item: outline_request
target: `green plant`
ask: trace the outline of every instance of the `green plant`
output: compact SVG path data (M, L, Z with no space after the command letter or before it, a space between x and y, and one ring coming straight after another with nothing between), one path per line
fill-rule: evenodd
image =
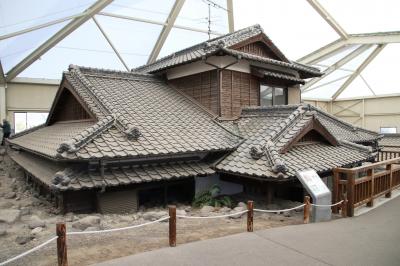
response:
M229 196L225 196L219 195L221 190L219 186L215 184L211 186L209 190L206 190L197 194L194 199L192 205L195 207L201 207L206 205L211 206L217 207L221 207L225 206L230 207L232 206L232 201L230 197Z

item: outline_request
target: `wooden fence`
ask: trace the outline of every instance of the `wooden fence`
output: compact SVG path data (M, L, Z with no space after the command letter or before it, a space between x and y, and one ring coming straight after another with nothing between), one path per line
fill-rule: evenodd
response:
M400 158L396 158L354 168L335 168L333 171L333 202L338 201L343 193L347 195L348 202L347 207L347 215L351 217L354 216L354 209L359 206L365 204L372 207L374 203L374 199L383 195L389 198L391 195L392 190L400 187L400 162ZM334 207L332 211L337 212L338 208Z

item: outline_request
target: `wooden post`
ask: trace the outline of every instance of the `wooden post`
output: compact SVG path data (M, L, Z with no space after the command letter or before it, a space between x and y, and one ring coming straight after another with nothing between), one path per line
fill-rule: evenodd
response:
M66 227L65 223L57 223L56 226L56 233L58 237L57 240L57 247L58 265L61 266L66 266L68 265L67 254L66 234Z
M253 217L254 213L253 211L254 205L253 201L248 201L247 204L247 210L248 208L247 217L247 231L249 232L253 232Z
M353 172L347 174L347 197L348 201L347 206L347 214L349 217L353 217L354 215L354 198L355 180L355 173Z
M347 203L348 205L347 195L345 194L343 194L342 199L343 201L341 205L341 214L343 218L346 218L347 216Z
M370 199L368 203L367 204L368 207L373 207L374 203L374 196L375 182L374 173L374 169L368 169L367 171L367 175L371 177L371 188Z
M309 196L305 196L304 199L304 205L305 203L304 210L304 216L303 220L305 224L309 223L310 217L310 208L311 206L310 202L310 198Z
M393 182L393 169L392 164L390 164L386 166L386 170L389 171L389 179L390 177L389 184L389 190L385 195L386 198L391 198Z
M333 191L332 198L333 196L332 202L337 202L339 198L339 178L340 174L338 170L335 167L333 170ZM334 212L332 213L338 213L339 211L337 206L334 206L332 211Z
M175 247L176 245L176 206L172 205L173 206L169 206L169 217L170 215L169 222L169 243L170 247Z

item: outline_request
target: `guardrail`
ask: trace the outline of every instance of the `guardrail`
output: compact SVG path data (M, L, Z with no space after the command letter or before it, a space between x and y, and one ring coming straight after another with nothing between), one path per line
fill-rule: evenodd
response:
M298 209L303 208L303 223L309 223L310 219L310 212L311 206L320 207L334 207L340 205L342 212L342 217L347 217L347 200L345 199L330 205L323 205L311 204L309 196L305 196L303 204L289 209L273 210L254 209L254 201L247 201L247 210L241 211L234 213L223 215L209 216L205 217L199 216L185 216L176 214L176 206L169 206L169 216L164 217L157 220L137 225L119 228L101 230L76 232L67 232L65 223L56 223L56 236L53 237L39 245L31 249L5 261L0 263L0 266L8 264L17 260L49 244L55 240L57 240L57 250L58 266L68 266L67 245L67 236L77 235L94 234L114 232L119 231L137 228L164 221L169 220L169 247L175 247L177 237L176 230L177 218L186 219L214 219L230 217L240 215L247 213L247 232L253 232L254 212L275 213L282 213L292 211Z
M400 151L382 151L382 150L378 152L378 161L383 161L400 157Z
M396 189L400 187L400 167L396 164L400 163L400 157L363 166L352 168L337 168L333 169L333 201L337 201L339 199L339 195L346 194L349 202L347 212L350 217L354 216L354 209L362 205L367 204L367 206L372 207L374 203L374 199L383 195L390 199L392 190ZM337 207L332 210L337 213Z

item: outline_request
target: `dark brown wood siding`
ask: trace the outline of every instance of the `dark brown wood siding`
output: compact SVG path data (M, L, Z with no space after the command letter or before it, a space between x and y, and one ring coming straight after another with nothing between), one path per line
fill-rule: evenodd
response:
M219 108L218 85L217 70L211 70L213 71L208 71L171 80L168 81L173 85L179 90L183 92L196 100L205 107L217 115L219 112Z
M57 104L54 109L50 122L51 124L58 121L62 121L81 120L91 119L90 114L86 111L82 105L68 89L64 89L60 96Z
M235 117L240 115L241 108L248 106L259 106L259 81L257 77L255 77L248 73L246 73L228 70L223 70L221 74L222 75L221 88L221 116L227 118Z
M253 42L237 48L235 49L237 50L248 53L253 54L260 56L269 58L278 59L278 58L266 45L261 42Z

